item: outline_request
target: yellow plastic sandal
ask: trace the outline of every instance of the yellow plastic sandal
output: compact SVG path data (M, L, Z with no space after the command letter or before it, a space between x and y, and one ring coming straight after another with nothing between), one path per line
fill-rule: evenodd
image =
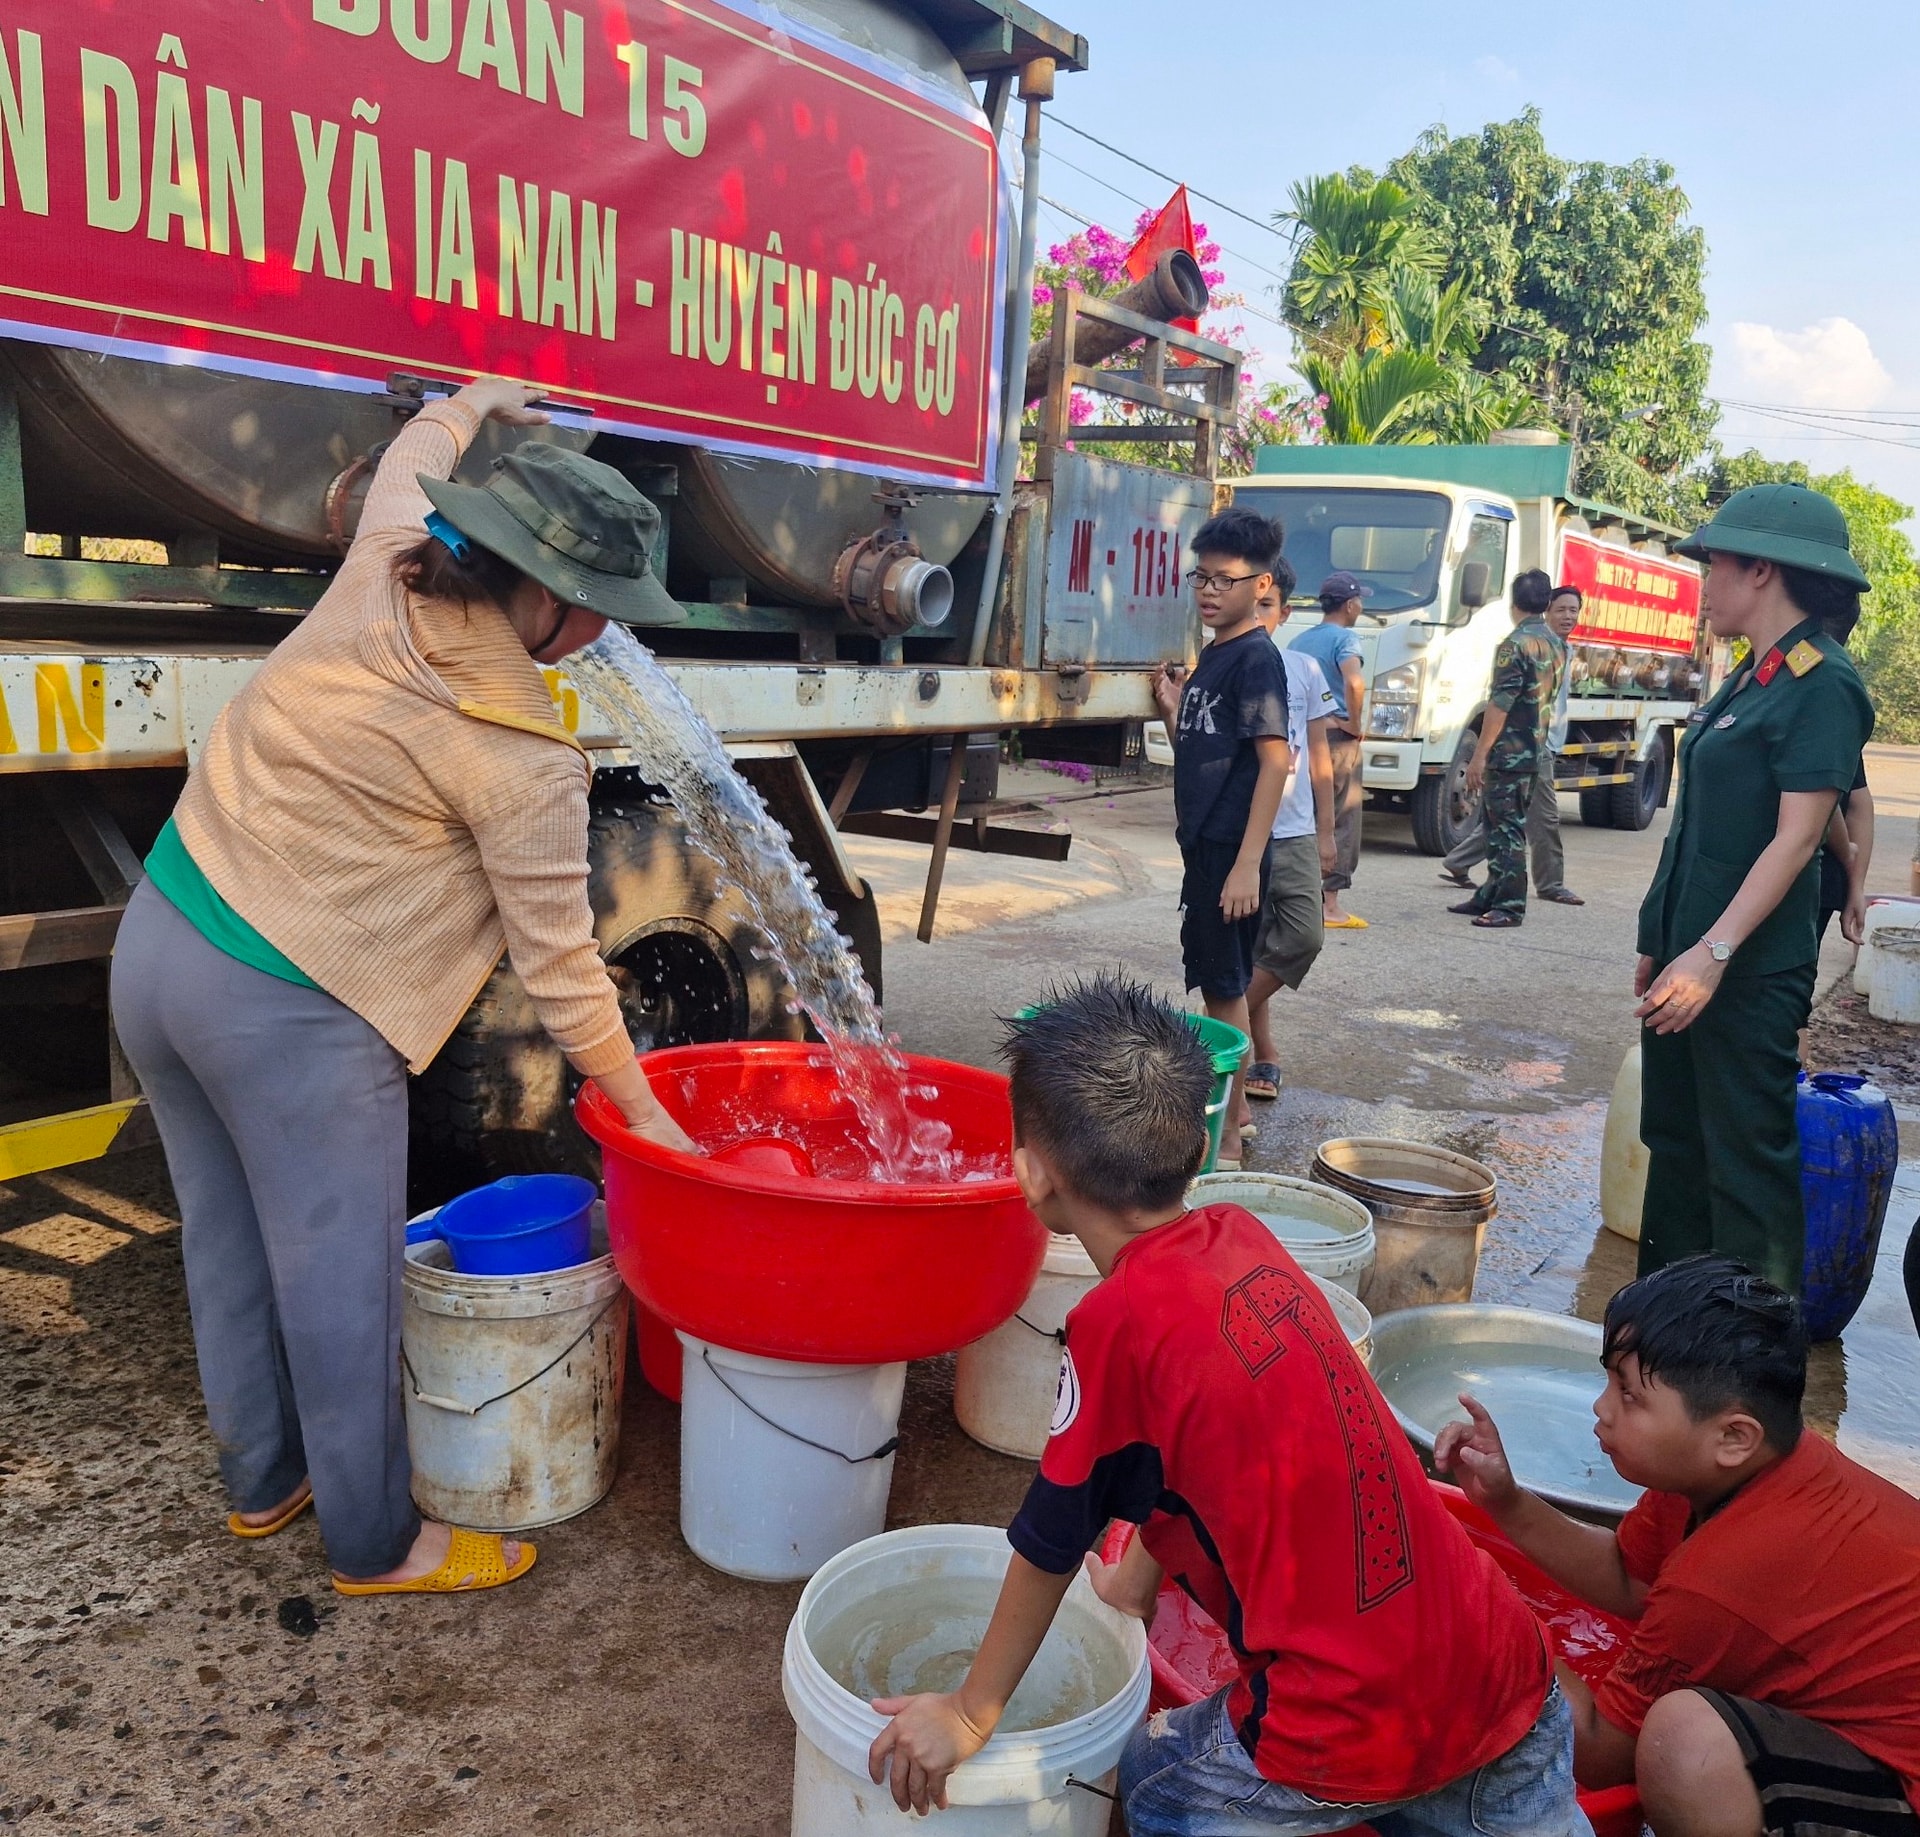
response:
M238 1513L229 1514L226 1526L232 1534L245 1539L255 1539L270 1536L286 1528L313 1505L313 1495L310 1489L275 1518L265 1523L254 1525L247 1524Z
M403 1582L358 1582L332 1577L333 1588L345 1597L419 1592L424 1593L472 1592L497 1587L521 1578L535 1565L536 1546L520 1539L520 1558L509 1568L504 1558L504 1536L453 1527L447 1556L436 1570L427 1575Z

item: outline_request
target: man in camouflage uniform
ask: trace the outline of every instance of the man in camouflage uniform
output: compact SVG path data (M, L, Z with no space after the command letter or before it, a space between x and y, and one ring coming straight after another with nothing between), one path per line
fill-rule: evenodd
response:
M1544 622L1553 584L1544 570L1532 569L1517 575L1510 592L1514 609L1525 616L1494 654L1491 694L1474 756L1467 769L1467 789L1481 792L1487 836L1488 876L1472 899L1449 908L1484 928L1513 928L1523 923L1527 891L1525 826L1551 724L1560 678L1567 664L1566 647Z

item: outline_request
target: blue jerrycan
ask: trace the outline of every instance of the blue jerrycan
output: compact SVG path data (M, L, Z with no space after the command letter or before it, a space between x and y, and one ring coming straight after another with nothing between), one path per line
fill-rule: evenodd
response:
M1837 1339L1860 1306L1870 1285L1899 1157L1898 1125L1888 1096L1861 1075L1801 1072L1798 1079L1797 1100L1807 1230L1802 1312L1811 1340Z

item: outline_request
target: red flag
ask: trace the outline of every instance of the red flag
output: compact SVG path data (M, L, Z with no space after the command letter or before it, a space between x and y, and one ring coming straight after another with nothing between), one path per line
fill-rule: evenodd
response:
M1183 249L1198 258L1186 187L1182 184L1128 251L1124 264L1129 278L1136 282L1147 276L1160 256L1170 250ZM1181 318L1171 321L1176 327L1192 332L1198 332L1198 320Z

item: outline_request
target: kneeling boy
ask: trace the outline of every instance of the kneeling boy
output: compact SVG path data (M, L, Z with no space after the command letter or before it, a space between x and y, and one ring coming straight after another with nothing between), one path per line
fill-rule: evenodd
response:
M1045 1225L1078 1237L1104 1278L1071 1315L1052 1439L1009 1536L1015 1552L984 1642L958 1691L876 1703L892 1720L872 1746L869 1766L903 1809L944 1805L947 1775L986 1743L1075 1574L1114 1517L1143 1527L1125 1561L1093 1572L1106 1600L1146 1619L1167 1571L1227 1630L1241 1675L1212 1699L1150 1719L1120 1763L1121 1796L1131 1837L1234 1831L1257 1837L1342 1831L1365 1820L1382 1833L1564 1837L1589 1830L1573 1796L1570 1722L1538 1624L1500 1573L1449 1517L1315 1286L1253 1215L1231 1204L1185 1209L1183 1191L1203 1159L1209 1059L1183 1018L1141 986L1102 976L1008 1026L1018 1181Z
M1614 1532L1576 1523L1515 1485L1495 1424L1472 1398L1462 1397L1475 1421L1443 1428L1435 1458L1542 1569L1593 1604L1637 1622L1632 1640L1596 1694L1574 1681L1577 1777L1590 1788L1635 1780L1657 1837L1920 1837L1920 1502L1860 1466L1801 1424L1807 1348L1796 1302L1726 1258L1693 1257L1641 1279L1616 1294L1605 1316L1606 1389L1594 1406L1599 1443L1623 1478L1649 1489Z

